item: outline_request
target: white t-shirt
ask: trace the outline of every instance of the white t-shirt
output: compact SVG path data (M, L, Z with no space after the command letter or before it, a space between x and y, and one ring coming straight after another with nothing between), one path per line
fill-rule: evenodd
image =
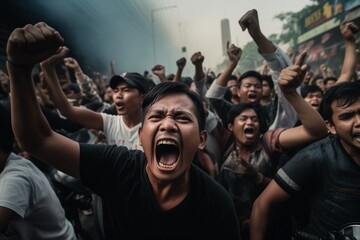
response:
M0 174L0 206L10 209L22 218L19 220L11 220L9 224L23 240L37 239L68 240L75 238L74 229L70 222L66 219L64 210L56 194L45 176L32 162L13 153L11 153L5 163L5 167Z
M123 117L120 115L113 115L101 113L103 120L103 132L107 139L109 145L114 144L120 146L124 146L131 150L139 150L143 151L139 138L138 134L138 130L141 125L140 122L132 128L127 127L123 120Z

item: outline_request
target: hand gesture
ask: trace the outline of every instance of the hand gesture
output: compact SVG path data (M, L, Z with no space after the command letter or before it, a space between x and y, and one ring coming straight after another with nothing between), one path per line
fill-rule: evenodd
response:
M202 52L195 52L191 57L191 62L196 66L200 66L202 65L204 60L204 56L200 53Z
M64 45L64 40L61 36L57 31L46 24L46 23L41 22L34 25L28 24L22 28L16 28L10 35L8 40L6 49L7 57L9 62L16 66L20 66L32 68L36 64L41 62L58 52L60 46Z
M353 22L345 21L344 20L340 26L340 29L341 33L346 41L356 41L356 34L359 30L359 27Z
M253 9L251 10L250 10L243 15L238 22L242 29L242 31L245 31L247 28L249 33L252 37L254 36L261 33L258 16L257 10Z
M51 56L47 59L44 61L40 63L41 68L46 69L44 68L53 67L59 63L62 62L66 55L68 54L69 50L67 47L60 47L57 53Z
M179 59L176 61L177 66L179 70L183 70L186 64L186 58L183 57Z
M68 58L64 58L64 63L66 67L67 65L67 67L72 69L75 70L79 69L80 67L78 63L75 59L71 57L66 57Z
M156 65L152 68L152 72L157 76L165 76L165 67L162 65L158 64Z
M295 91L296 93L296 88L300 86L304 78L307 71L307 65L304 65L305 58L306 56L306 52L304 52L300 54L300 55L293 66L288 67L282 70L279 77L278 82L279 86L281 89L283 93L290 93Z
M229 45L231 44L228 42L227 43L227 52L230 62L236 62L236 63L240 60L242 53L242 52L241 48L238 47L233 44Z

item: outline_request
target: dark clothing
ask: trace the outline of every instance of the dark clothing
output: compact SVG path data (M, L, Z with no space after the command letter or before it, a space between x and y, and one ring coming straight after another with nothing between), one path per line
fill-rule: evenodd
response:
M278 98L276 95L270 102L264 105L255 105L258 109L258 116L261 128L261 130L260 128L261 133L265 133L267 131L274 121L276 117L278 102ZM216 112L221 119L223 123L227 123L227 115L231 108L234 104L223 99L209 98L210 102L212 106L216 111Z
M343 148L339 136L330 136L312 144L300 151L286 164L279 170L275 177L275 181L287 192L291 194L299 193L304 191L308 192L310 207L309 223L303 231L320 236L324 236L327 232L340 229L340 227L350 222L360 222L360 167Z
M190 187L188 195L177 207L167 211L161 210L154 198L152 188L145 170L147 162L145 155L142 151L130 150L124 147L104 145L94 145L80 144L80 174L82 182L102 198L104 210L104 226L106 239L144 239L149 236L155 239L241 239L233 203L228 193L222 187L196 166L192 164L190 168Z

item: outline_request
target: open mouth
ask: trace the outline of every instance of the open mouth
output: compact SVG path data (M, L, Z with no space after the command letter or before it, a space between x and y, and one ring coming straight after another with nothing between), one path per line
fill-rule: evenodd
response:
M245 127L244 132L245 136L250 138L254 137L255 132L254 128L250 127L246 128Z
M174 169L176 166L178 162L179 156L179 149L177 143L173 141L169 140L162 140L157 143L156 148L156 159L159 167L163 169L170 170Z
M248 94L248 99L251 100L256 100L257 96L257 95L253 93L249 93L251 94Z

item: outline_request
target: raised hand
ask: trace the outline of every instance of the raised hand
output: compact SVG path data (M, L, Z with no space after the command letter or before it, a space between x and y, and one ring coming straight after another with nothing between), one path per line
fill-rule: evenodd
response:
M59 63L63 61L63 60L66 56L68 54L69 50L67 47L60 47L58 51L58 52L51 56L47 59L40 63L41 67L44 68L48 67L52 67Z
M284 69L281 72L278 81L279 86L281 89L283 93L288 93L296 91L296 88L300 86L304 78L307 71L307 65L304 64L305 59L306 55L306 51L300 54L300 55L297 59L294 65Z
M66 57L68 58L64 58L64 62L65 66L74 70L76 70L81 67L79 65L77 61L75 61L77 60L71 57Z
M204 61L204 56L200 53L202 52L195 52L191 57L191 62L196 66L200 66L202 65Z
M179 70L183 70L186 64L186 58L183 57L179 59L176 61L177 66Z
M340 29L341 33L346 41L356 41L356 34L359 30L359 27L353 22L345 21L344 20L340 26Z
M165 67L162 65L158 64L156 65L152 68L152 72L157 76L164 76L165 74Z
M230 62L236 62L236 63L240 60L242 53L242 52L241 48L238 47L233 44L229 45L231 44L228 42L227 43L227 52Z
M250 10L243 15L238 22L243 31L246 31L244 30L248 29L249 34L253 37L259 34L261 34L261 30L260 29L258 15L257 10L253 9L251 10Z
M61 36L57 31L46 24L46 23L41 22L34 25L29 24L22 28L16 28L10 35L8 40L6 49L8 61L15 66L19 66L31 68L36 64L41 62L45 60L59 51L59 47L64 44L64 40Z

